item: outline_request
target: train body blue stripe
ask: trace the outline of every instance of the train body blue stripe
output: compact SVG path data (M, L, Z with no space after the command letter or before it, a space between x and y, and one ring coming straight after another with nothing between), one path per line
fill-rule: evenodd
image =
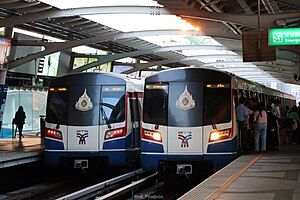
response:
M201 160L210 160L214 163L214 168L218 169L226 165L237 157L237 155L235 154L221 154L211 155L207 154L201 155L177 155L171 154L173 155L167 154L141 154L141 164L143 169L155 171L157 168L158 162L161 160L188 160L197 160L201 162Z
M237 137L236 135L233 139L228 141L222 142L217 143L209 144L207 150L208 153L215 153L232 152L237 152Z
M45 149L58 150L64 150L64 145L62 141L61 142L54 140L46 138L45 139Z
M162 153L164 152L163 145L161 144L159 144L147 141L142 140L141 143L141 147L142 151L147 152L158 152Z

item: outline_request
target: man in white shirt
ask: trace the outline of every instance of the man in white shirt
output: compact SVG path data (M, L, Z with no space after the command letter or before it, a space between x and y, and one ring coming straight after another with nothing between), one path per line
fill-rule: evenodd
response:
M236 107L237 119L239 131L239 135L240 139L239 141L241 145L241 151L244 152L248 151L249 150L249 146L248 135L247 130L249 126L249 116L254 112L248 108L244 105L245 101L245 99L244 97L240 97L239 101L239 105Z

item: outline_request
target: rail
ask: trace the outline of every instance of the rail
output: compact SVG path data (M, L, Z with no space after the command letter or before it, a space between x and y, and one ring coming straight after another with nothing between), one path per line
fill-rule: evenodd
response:
M140 180L133 182L132 183L128 185L118 189L112 192L97 198L95 199L98 200L103 200L114 199L119 196L126 193L131 192L133 196L134 194L134 189L141 186L142 185L146 182L153 178L157 176L157 172L144 178Z
M133 171L111 179L97 184L86 188L75 192L64 196L57 199L58 200L67 200L82 199L82 198L86 199L88 195L89 196L94 196L103 190L121 182L137 176L145 172L141 169L139 169L134 171Z

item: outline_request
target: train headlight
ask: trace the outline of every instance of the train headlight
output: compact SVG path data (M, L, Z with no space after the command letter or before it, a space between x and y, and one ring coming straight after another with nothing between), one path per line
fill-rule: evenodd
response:
M213 142L222 140L229 139L231 136L232 129L226 129L224 130L214 130L211 132L210 133L209 138L209 142Z
M154 130L142 129L142 131L141 138L144 139L145 139L158 142L162 142L162 136L161 132Z
M106 131L105 135L104 140L112 139L116 138L123 137L126 135L126 128L121 128L117 129L114 129Z
M153 139L157 141L161 141L162 139L161 134L158 132L154 132L153 135Z
M46 128L45 131L45 137L56 139L60 140L64 139L62 137L62 134L59 130L51 129Z

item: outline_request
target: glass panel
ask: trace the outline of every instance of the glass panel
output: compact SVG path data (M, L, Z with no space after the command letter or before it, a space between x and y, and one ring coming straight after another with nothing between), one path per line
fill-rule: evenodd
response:
M166 84L154 84L150 85L151 84L147 85L144 94L144 106L143 121L146 123L156 124L161 125L167 125L167 121L168 101L168 85Z
M71 86L69 91L68 116L69 117L68 122L69 125L78 126L86 126L99 125L99 110L100 90L100 86Z
M173 82L169 84L169 103L168 124L169 126L184 127L194 127L202 125L203 123L203 83L195 82Z
M125 121L125 86L102 86L101 99L101 105L100 109L101 115L101 124L113 123L117 123Z
M223 123L232 121L231 120L231 90L229 85L228 83L228 87L221 88L205 87L204 90L204 124L206 125Z
M33 91L33 130L40 130L40 120L39 116L41 115L45 115L46 111L46 104L47 94L46 92L38 91Z

